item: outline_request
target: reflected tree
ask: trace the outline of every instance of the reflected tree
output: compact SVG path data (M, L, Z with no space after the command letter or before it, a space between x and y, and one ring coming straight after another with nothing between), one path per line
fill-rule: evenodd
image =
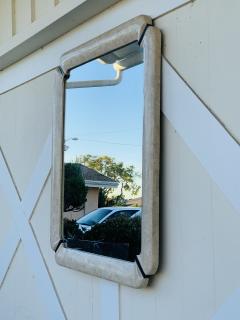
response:
M75 163L65 163L64 168L64 211L68 211L73 209L74 208L82 209L83 208L86 201L87 191L83 177L81 172L81 168L79 164Z
M141 176L135 169L134 165L125 166L123 162L118 162L113 158L106 155L100 156L95 156L88 154L81 156L77 156L75 160L76 163L80 163L101 173L102 174L119 182L121 186L120 193L119 195L115 196L112 193L112 189L108 189L102 188L99 194L99 206L105 206L124 205L126 204L125 193L127 193L132 196L136 196L138 193L141 187L135 182L136 178Z

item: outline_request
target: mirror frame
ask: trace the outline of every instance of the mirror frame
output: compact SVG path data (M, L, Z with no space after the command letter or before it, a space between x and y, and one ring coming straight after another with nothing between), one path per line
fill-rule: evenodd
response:
M55 83L55 96L53 116L53 152L51 218L51 228L50 232L51 246L55 253L56 262L60 265L66 267L136 288L147 286L150 277L157 272L159 261L159 191L160 157L160 96L161 40L160 30L152 25L151 17L139 16L68 52L61 57L60 65L56 72ZM143 166L142 173L142 196L143 200L141 234L141 253L136 258L135 262L127 261L64 247L62 236L63 232L62 214L63 206L63 156L64 134L65 88L65 81L72 69L119 48L127 45L137 40L139 45L143 47L144 57L144 108L143 131L142 162Z

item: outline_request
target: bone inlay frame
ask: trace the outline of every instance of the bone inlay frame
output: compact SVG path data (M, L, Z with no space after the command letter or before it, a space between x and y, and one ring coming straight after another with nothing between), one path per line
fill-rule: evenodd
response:
M53 159L52 182L51 233L51 246L55 253L56 262L60 265L136 288L147 287L149 277L156 273L159 260L159 178L160 156L160 85L161 51L161 40L159 28L153 27L151 18L144 16L139 16L92 40L68 52L62 56L58 73L55 80L56 88L56 95L53 119ZM65 78L72 69L105 54L134 42L135 40L143 47L144 57L144 106L142 158L143 162L142 177L143 198L141 236L141 251L135 262L131 262L72 249L64 247L62 235L63 166L64 126L64 112L65 104L64 100Z

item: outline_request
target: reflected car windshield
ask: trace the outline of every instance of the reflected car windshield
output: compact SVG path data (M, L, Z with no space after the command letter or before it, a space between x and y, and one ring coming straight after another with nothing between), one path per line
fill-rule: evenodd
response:
M101 220L108 214L113 210L109 209L106 209L102 208L104 209L97 209L91 212L85 216L76 221L78 222L77 223L91 226L96 224Z

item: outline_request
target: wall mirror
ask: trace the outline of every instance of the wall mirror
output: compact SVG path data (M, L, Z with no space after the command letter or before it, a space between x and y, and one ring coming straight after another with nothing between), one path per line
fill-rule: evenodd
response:
M61 68L56 77L56 87L57 95L54 115L52 207L51 232L51 244L56 253L56 261L61 265L134 287L142 287L147 285L149 277L155 273L158 265L159 231L159 194L160 110L160 31L150 25L151 21L148 17L140 16L77 48L64 55L61 61Z
M63 170L64 186L63 209L63 227L64 243L66 247L135 262L136 256L140 254L141 246L142 178L142 146L143 124L143 51L136 41L71 71L65 85L64 152L64 165Z

